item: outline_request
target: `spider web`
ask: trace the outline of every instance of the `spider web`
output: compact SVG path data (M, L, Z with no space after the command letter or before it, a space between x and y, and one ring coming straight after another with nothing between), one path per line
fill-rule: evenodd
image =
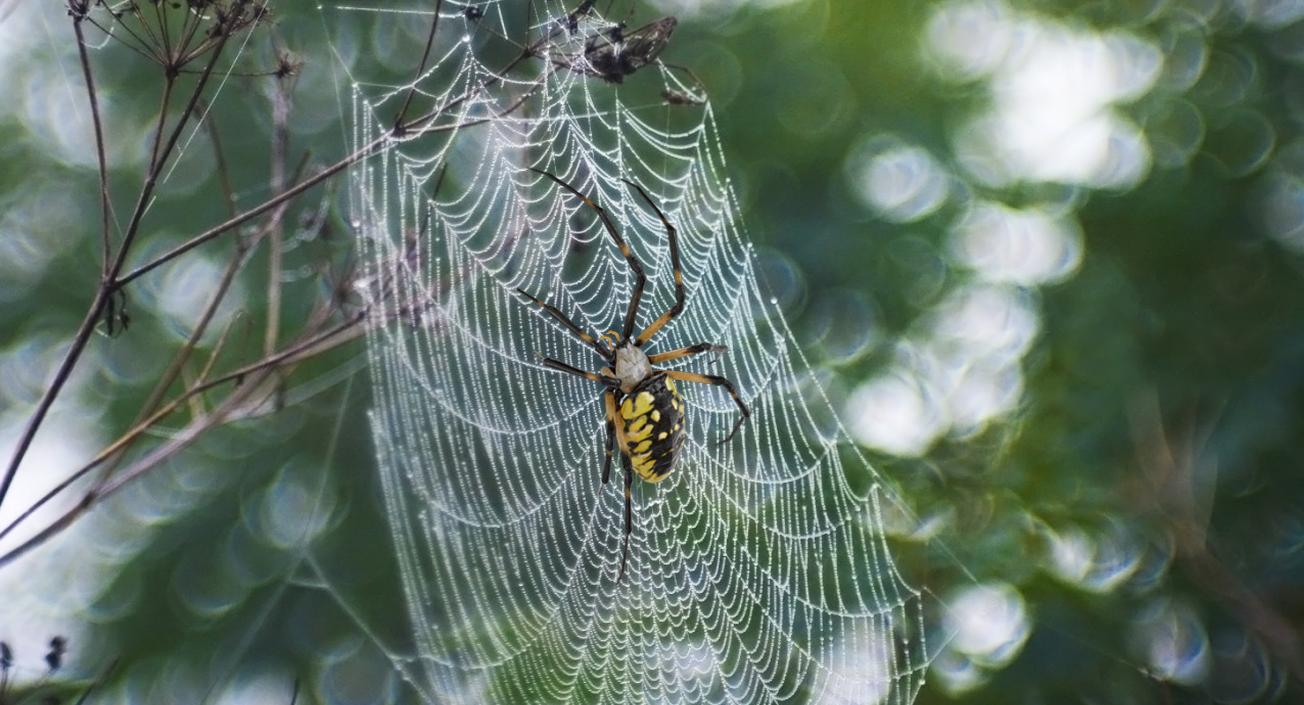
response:
M658 64L641 69L619 87L583 74L584 41L612 25L595 14L577 18L574 33L566 27L566 6L535 3L531 36L555 35L532 62L502 75L477 51L497 36L510 36L515 5L486 4L478 22L447 1L433 53L418 81L404 84L354 77L351 143L360 148L386 132L411 91L424 106L451 106L436 130L411 134L351 172L350 196L363 270L359 290L375 323L368 344L375 398L371 419L415 653L390 657L423 699L436 702L817 702L910 703L921 685L927 661L919 594L898 573L888 552L881 509L884 485L846 437L774 302L760 289L709 102L671 105L662 90L695 96L701 91L681 72ZM529 168L553 172L605 206L649 274L638 328L672 306L673 288L666 234L656 216L620 179L643 185L678 228L688 306L649 346L650 353L706 341L729 346L724 357L698 356L678 366L731 378L753 411L733 441L721 444L738 415L730 396L717 386L684 385L689 437L673 475L657 485L636 482L628 570L619 583L624 504L619 464L609 485L602 485L604 425L600 385L541 367L541 355L593 370L602 364L591 350L513 292L518 287L552 303L594 335L620 325L633 285L628 267L593 212ZM326 11L344 23L360 13L378 27L429 26L430 15L336 6Z

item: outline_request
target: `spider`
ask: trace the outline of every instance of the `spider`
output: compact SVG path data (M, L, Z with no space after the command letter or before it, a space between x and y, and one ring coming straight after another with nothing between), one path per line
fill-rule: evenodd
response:
M581 377L603 385L606 437L604 443L603 486L609 482L613 455L618 448L625 473L624 489L625 499L623 551L617 581L622 579L627 564L632 523L632 482L635 471L646 482L657 483L672 473L680 450L686 439L684 402L675 384L675 380L721 386L728 392L742 414L722 443L730 441L751 413L731 381L724 377L677 370L656 369L654 364L705 353L724 353L726 347L705 342L649 355L642 348L668 323L685 309L685 290L680 263L676 229L643 188L630 180L621 180L636 190L656 213L667 232L675 289L675 301L672 307L635 335L635 325L646 279L643 267L601 206L558 177L542 170L532 169L562 187L594 210L624 257L635 279L622 328L596 337L587 332L558 309L517 287L516 292L551 316L607 363L599 372L589 372L552 358L542 358L542 364L549 369Z

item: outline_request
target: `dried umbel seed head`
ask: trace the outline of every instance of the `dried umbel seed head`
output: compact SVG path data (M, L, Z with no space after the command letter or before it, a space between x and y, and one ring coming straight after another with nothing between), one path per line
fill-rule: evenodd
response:
M61 668L66 650L67 643L65 638L61 636L54 636L49 643L49 648L45 656L45 661L50 671L53 672Z
M273 72L273 76L278 79L284 79L296 76L302 68L304 61L295 54L288 51L278 51L276 58L276 67Z
M68 6L68 15L72 17L76 20L80 20L86 17L89 12L90 6L90 0L69 0L67 4Z

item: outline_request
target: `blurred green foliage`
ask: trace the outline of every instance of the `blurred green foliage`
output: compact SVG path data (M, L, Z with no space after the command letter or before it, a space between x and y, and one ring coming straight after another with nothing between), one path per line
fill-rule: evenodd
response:
M1299 481L1304 444L1304 102L1304 4L1295 2L1126 0L1089 2L796 2L712 3L685 14L665 59L693 68L713 97L724 147L765 272L813 358L828 370L832 397L852 415L857 390L899 362L905 341L926 338L930 319L952 295L982 278L956 254L956 232L980 202L1050 212L1080 239L1078 259L1055 281L1001 284L1035 313L1034 339L1019 357L1016 403L960 432L942 432L917 453L874 452L875 465L937 530L925 541L898 538L904 572L948 605L976 585L1000 585L1019 598L1028 638L1002 657L953 649L963 630L935 611L937 668L920 702L1284 703L1298 699L1304 670L1304 482ZM369 401L364 374L279 412L214 434L104 514L148 519L143 543L104 585L70 600L48 600L59 624L85 623L69 652L84 678L121 656L119 695L143 702L192 701L233 673L298 674L308 696L341 703L411 697L356 623L359 616L393 646L407 636L364 414ZM1102 108L1142 134L1145 164L1130 183L1100 187L1071 179L984 179L970 149L976 119L1001 102L992 72L966 76L940 61L929 30L958 7L992 10L1029 33L1032 25L1090 36L1125 34L1151 48L1162 64L1143 91ZM95 175L83 135L62 151L46 145L66 128L33 129L45 113L0 115L0 184L11 217L0 237L11 238L0 318L6 373L3 422L12 427L31 406L50 361L88 301L97 276ZM134 323L128 334L97 340L92 365L61 428L91 424L85 445L107 441L127 426L180 327L142 290L130 292ZM243 60L267 66L280 46L302 57L290 151L320 164L342 153L347 93L335 93L332 51L315 8L282 4L274 31L256 35ZM888 217L858 195L859 146L882 136L924 151L946 175L946 198L916 218ZM211 114L224 133L240 204L266 195L267 82L233 78ZM158 76L136 55L110 42L93 57L117 117L108 126L122 156L138 151L157 99ZM147 250L158 251L226 215L216 175L202 162L180 168L189 188L165 192L152 214ZM296 543L268 544L266 524L308 501L319 496L324 525L314 554L352 615L300 569ZM289 253L288 270L347 259L347 226L337 213L318 237ZM20 277L14 242L30 224L76 229ZM63 62L73 39L58 13L46 12L50 35L27 61ZM291 322L322 292L322 279L307 272L286 286ZM295 372L309 379L348 367L362 351L356 342ZM141 164L113 172L117 203L129 203ZM55 214L16 222L21 198L46 198ZM863 328L867 342L846 355L830 329ZM235 350L256 350L263 321L251 320ZM146 509L150 495L179 492L186 498L167 510ZM70 74L62 83L27 90L68 91L80 107L82 86ZM289 214L295 220L339 194L326 189ZM850 297L865 304L853 316L828 315ZM1017 31L1002 62L1031 46ZM266 251L259 251L248 271L266 272ZM635 21L656 16L658 8L639 5ZM252 276L243 295L263 296ZM217 263L232 245L211 245Z

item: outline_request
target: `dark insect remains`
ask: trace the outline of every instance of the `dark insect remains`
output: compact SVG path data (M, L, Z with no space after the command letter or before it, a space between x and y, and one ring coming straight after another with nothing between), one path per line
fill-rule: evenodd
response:
M677 25L677 19L672 16L659 19L632 31L626 31L623 24L617 24L593 35L585 41L583 61L576 60L571 62L570 68L599 77L611 83L622 83L625 77L654 62L666 47L670 37Z

